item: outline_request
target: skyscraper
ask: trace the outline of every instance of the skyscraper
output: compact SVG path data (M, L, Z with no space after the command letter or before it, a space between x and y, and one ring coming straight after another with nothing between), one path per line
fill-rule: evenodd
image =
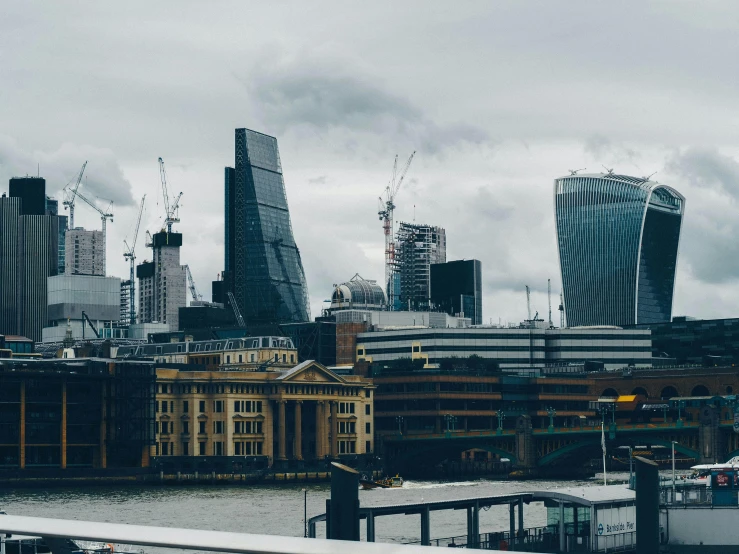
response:
M137 266L136 273L139 280L138 292L139 298L138 319L139 323L161 323L168 324L171 331L176 331L179 327L179 308L187 306L186 293L187 279L185 266L180 265L180 248L182 244L182 233L169 233L164 230L152 236L153 262L145 261Z
M247 129L235 129L235 167L225 169L225 281L227 290L232 292L247 325L309 321L310 316L307 286L300 254L293 236L277 142L276 138Z
M400 283L400 304L403 310L418 311L426 311L430 309L431 289L431 264L446 263L446 243L445 230L440 227L420 224L400 222L397 233L395 263L394 272L399 275Z
M17 325L17 315L18 307L17 286L18 272L17 268L18 256L18 222L20 215L20 199L8 197L4 193L0 199L0 334L18 334Z
M554 183L555 216L565 312L569 326L612 325L665 322L671 320L673 294L679 242L685 198L672 188L646 179L609 174L573 175L556 179Z
M459 260L436 264L432 264L430 268L431 292L431 302L434 308L454 316L463 314L465 318L470 318L473 325L482 325L482 288L481 265L480 260Z

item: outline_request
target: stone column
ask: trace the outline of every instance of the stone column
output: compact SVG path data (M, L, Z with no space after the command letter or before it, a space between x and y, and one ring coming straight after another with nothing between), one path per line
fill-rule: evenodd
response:
M286 400L279 400L278 405L279 409L278 414L278 460L285 461L286 459Z
M321 459L324 454L323 444L325 432L325 427L324 423L325 419L324 412L324 401L316 401L315 442L315 455L317 459Z
M331 401L331 439L330 450L332 458L336 458L338 454L338 432L339 428L338 421L338 401Z
M299 400L295 402L295 429L294 452L294 458L297 460L302 460L302 429L301 431L302 423L302 401Z

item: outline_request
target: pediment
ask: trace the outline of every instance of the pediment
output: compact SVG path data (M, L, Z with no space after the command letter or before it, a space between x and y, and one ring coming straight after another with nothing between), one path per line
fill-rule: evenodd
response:
M283 375L278 380L283 382L300 383L345 383L345 379L331 371L321 364L314 361L307 361L300 364Z
M245 413L236 413L231 419L238 420L249 420L264 421L265 417L261 414Z

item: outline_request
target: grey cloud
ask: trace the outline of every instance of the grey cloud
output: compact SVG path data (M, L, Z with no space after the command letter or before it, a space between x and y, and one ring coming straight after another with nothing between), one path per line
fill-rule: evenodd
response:
M331 63L300 59L292 62L260 64L253 70L245 83L267 123L282 133L294 126L304 125L325 133L339 129L356 133L367 133L384 136L404 137L428 154L439 154L446 148L464 145L482 145L490 140L488 133L481 128L464 123L437 124L419 108L408 100L378 86L376 77L351 73L343 62ZM344 140L350 148L353 140Z
M101 205L106 201L113 201L116 206L128 206L134 204L130 182L125 177L121 168L112 151L88 145L81 145L66 143L53 151L29 151L22 148L10 137L0 135L0 179L5 181L13 176L39 173L47 181L47 194L52 195L60 191L64 186L73 181L78 174L84 161L89 161L79 190L92 201L100 198Z
M596 134L588 137L585 141L583 147L586 154L600 161L605 164L627 164L640 169L636 162L640 156L636 150L624 144L613 141L604 135ZM587 168L594 172L599 172L603 168Z
M667 162L666 169L676 175L699 187L718 190L730 195L736 199L739 194L739 163L732 158L721 154L715 149L690 148L682 152L677 152Z

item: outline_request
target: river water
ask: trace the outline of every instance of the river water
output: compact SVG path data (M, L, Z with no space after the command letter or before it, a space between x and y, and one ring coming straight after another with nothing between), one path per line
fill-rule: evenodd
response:
M307 518L325 512L325 501L330 495L330 484L323 484L237 487L233 486L187 486L107 487L0 490L0 508L9 514L93 521L293 536L302 536L304 531L304 499L303 488L307 490ZM359 492L360 503L364 506L411 503L496 495L536 490L562 488L603 484L597 477L590 481L492 481L484 479L456 482L406 481L402 489L379 489ZM413 515L376 518L376 541L381 542L407 542L420 540L420 517ZM431 512L431 537L436 538L464 535L466 531L466 510ZM493 507L480 513L480 532L508 530L508 506ZM526 528L546 525L546 510L540 502L525 507L524 518ZM164 554L173 550L147 547L146 553ZM318 536L325 536L325 526L321 522L317 529ZM629 478L627 473L612 476L622 482ZM362 525L363 539L366 528Z

